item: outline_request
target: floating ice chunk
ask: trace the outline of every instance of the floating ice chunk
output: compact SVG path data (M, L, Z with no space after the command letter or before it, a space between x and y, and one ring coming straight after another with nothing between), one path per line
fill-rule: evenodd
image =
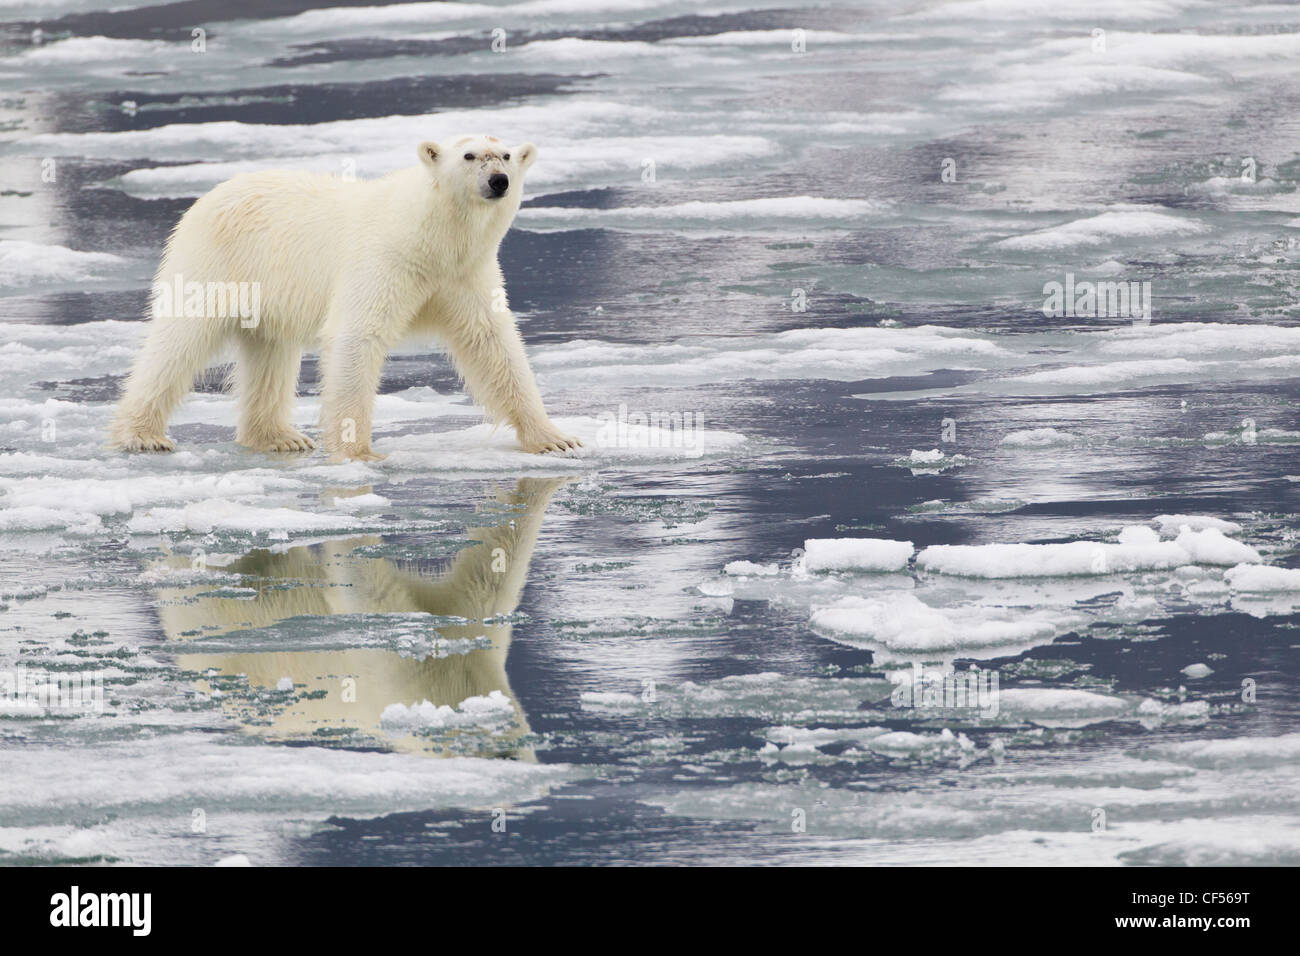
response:
M36 283L83 283L97 278L101 279L120 269L125 262L121 257L107 253L75 251L59 245L49 245L20 240L0 240L0 289L26 287Z
M1103 574L1168 569L1191 563L1191 556L1179 543L1162 541L1154 544L1112 544L1099 542L1077 541L1058 544L937 545L925 548L917 556L917 567L923 570L979 578L1047 577Z
M0 510L0 531L19 531L62 530L71 534L92 535L101 530L102 522L99 515L76 510L29 505Z
M1135 756L1146 759L1167 760L1207 769L1274 768L1282 764L1300 762L1300 732L1270 737L1242 737L1194 741L1156 746L1139 752Z
M903 731L891 731L885 727L871 726L856 728L804 728L792 726L771 727L762 733L769 744L759 752L762 757L778 757L783 760L816 758L819 754L819 748L834 744L846 744L853 748L892 757L930 757L958 753L973 753L975 749L973 742L963 734L955 735L948 727L937 733L918 733Z
M882 600L847 597L830 606L814 610L811 616L812 627L868 639L895 651L930 651L1026 643L1056 636L1061 626L1061 616L990 608L973 609L968 607L933 608L907 592Z
M98 35L92 36L73 37L42 45L35 45L23 51L23 58L27 63L50 64L112 64L131 59L146 58L165 61L178 58L183 47L163 40L141 40L112 38Z
M589 389L593 384L635 381L641 385L679 387L686 385L742 380L809 379L856 381L922 373L940 368L983 368L1014 362L1017 357L988 334L928 325L903 328L862 327L847 329L813 328L735 338L686 339L651 346L578 339L560 346L540 346L529 356L543 380Z
M804 567L810 571L855 570L859 571L882 572L902 570L906 567L915 550L912 542L886 539L862 538L844 538L840 539L809 539L804 542Z
M279 679L276 686L277 691L284 692L291 692L294 688L294 682L292 678L287 676Z
M1001 446L1017 448L1035 448L1058 447L1076 444L1082 441L1080 437L1072 433L1052 428L1051 427L1014 431L1005 436L1000 442Z
M1202 440L1210 444L1290 444L1300 441L1300 433L1276 428L1265 428L1252 431L1216 431L1205 434ZM1260 360L1260 365L1268 365L1268 360ZM1292 357L1280 357L1288 360Z
M747 442L744 434L700 427L696 419L687 422L683 414L657 425L641 423L634 414L621 421L612 411L596 418L581 417L552 419L557 428L582 440L583 447L563 453L531 454L521 449L512 428L481 424L458 430L380 438L379 449L392 454L378 466L382 471L476 472L535 470L553 473L589 469L595 464L670 462L727 454Z
M583 711L616 714L650 712L660 716L700 718L725 718L762 716L789 724L807 725L811 723L864 724L868 715L862 708L864 703L887 700L894 686L887 681L871 678L798 677L776 672L764 672L756 674L736 675L700 683L687 681L679 685L658 684L653 702L628 692L584 692L581 696Z
M350 513L382 509L391 506L391 499L372 493L348 497L340 496L334 499L333 504L336 509Z
M836 728L808 728L786 725L769 728L763 732L763 736L768 742L759 752L759 756L765 759L779 759L786 762L794 762L827 759L827 755L819 749L834 744L845 744L852 750L864 752L870 750L870 741L890 732L887 728L878 726Z
M970 459L966 455L956 454L947 457L941 449L922 450L912 449L908 456L894 459L894 464L898 466L912 469L914 473L921 473L930 474L947 470L967 463Z
M1293 817L1288 814L1276 815L1264 812L1244 817L1220 816L1209 825L1203 818L1188 819L1152 828L1151 838L1161 841L1121 852L1115 857L1120 864L1150 867L1300 866L1300 833L1296 830Z
M955 735L949 728L944 728L939 734L927 734L899 731L882 734L871 739L868 745L872 751L891 756L922 756L955 751L970 753L976 749L974 745L965 734Z
M1196 531L1213 528L1226 534L1232 534L1242 531L1240 524L1215 517L1176 514L1170 515L1158 515L1153 521L1158 526L1161 534L1172 536L1180 532L1183 527Z
M1300 591L1300 569L1283 568L1251 564L1240 564L1223 573L1233 591L1252 593Z
M1138 720L1144 722L1171 720L1201 720L1209 715L1209 703L1203 700L1169 704L1148 698L1139 701L1097 692L1066 688L1013 688L999 691L997 699L1000 716L1046 726L1081 726L1107 720Z
M253 864L247 855L241 854L235 854L230 856L224 857L212 865L218 867L251 867Z
M212 475L133 475L129 477L64 478L47 473L38 478L10 479L0 477L0 487L8 487L2 503L13 508L29 506L66 510L69 502L76 502L76 510L104 516L129 513L144 506L201 501L205 499L251 496L263 497L276 490L297 490L304 484L295 478L266 471L250 473L229 473ZM101 468L95 463L63 460L63 467L71 465L96 474Z
M1167 704L1147 697L1140 703L1137 709L1138 717L1161 720L1200 720L1208 717L1210 711L1209 702L1204 700L1188 701L1180 703Z
M1105 212L1095 216L1075 220L1020 236L1010 237L994 244L1002 248L1027 251L1056 250L1100 245L1119 239L1142 239L1160 236L1192 235L1208 231L1208 226L1198 221L1167 213L1148 211L1127 210Z
M1143 526L1129 526L1122 529L1118 536L1119 543L1123 545L1143 545L1158 544L1160 540L1160 534L1153 529Z
M621 712L639 709L642 704L641 698L632 693L620 692L583 692L580 699L584 708L597 711L606 711Z
M498 723L513 717L514 709L512 702L498 689L487 695L467 698L456 708L446 705L435 705L426 700L412 706L396 703L387 706L381 714L381 726L387 730L411 733L419 731L448 729Z
M1213 669L1203 663L1193 663L1181 669L1181 673L1191 679L1201 679L1206 677L1213 673Z
M1216 196L1223 196L1244 193L1270 193L1277 192L1285 188L1275 180L1264 176L1253 182L1240 176L1225 177L1216 175L1189 187L1196 191Z
M1179 358L1162 360L1151 359L1069 367L1035 372L1013 378L1010 383L1019 388L1028 385L1036 386L1105 387L1141 384L1145 381L1155 382L1168 377L1178 378L1188 376L1194 380L1216 364Z
M173 531L189 531L206 534L216 530L252 533L302 531L342 530L356 527L358 523L354 518L312 513L289 508L263 508L222 499L210 499L178 508L156 508L133 516L127 527L133 533L159 533Z
M734 584L724 578L716 578L703 581L697 586L699 591L707 597L724 598L733 596L735 588ZM733 573L728 570L728 574Z
M1217 578L1207 578L1187 585L1186 590L1187 594L1194 597L1215 598L1223 596L1230 590L1225 580Z
M1173 569L1188 564L1228 565L1261 562L1261 557L1255 549L1226 537L1217 528L1207 527L1200 532L1185 528L1174 541L1161 541L1153 530L1139 526L1131 526L1122 530L1117 544L1081 541L1056 544L937 545L924 548L917 557L917 567L924 570L981 578L1035 577L1090 575Z
M724 567L724 573L733 576L773 576L779 574L779 566L775 564L769 564L765 565L743 560L728 562Z
M1221 531L1214 527L1208 527L1198 532L1186 527L1175 539L1175 544L1185 549L1195 563L1201 564L1222 565L1252 564L1261 562L1262 558L1254 548L1226 537Z
M454 806L499 806L505 801L535 799L556 783L578 776L573 769L557 764L530 764L519 761L460 757L455 760L430 760L406 754L313 747L289 748L219 742L209 733L170 734L164 759L157 738L141 737L60 750L46 747L11 747L5 751L6 772L0 775L0 803L9 819L65 822L93 806L120 819L145 817L150 827L162 826L172 807L205 807L210 815L220 810L257 815L288 811L297 819L322 819L331 815L377 815Z
M1100 343L1100 351L1132 357L1136 355L1151 357L1187 357L1210 354L1239 353L1254 355L1283 351L1294 352L1300 345L1300 329L1293 326L1279 326L1236 323L1162 323L1157 325L1119 327L1108 333Z
M36 718L45 717L45 708L37 702L20 697L0 697L0 717L15 717Z
M1132 704L1121 698L1091 691L1051 688L1014 688L999 690L998 704L1001 714L1031 722L1057 722L1084 723L1118 718L1132 713Z

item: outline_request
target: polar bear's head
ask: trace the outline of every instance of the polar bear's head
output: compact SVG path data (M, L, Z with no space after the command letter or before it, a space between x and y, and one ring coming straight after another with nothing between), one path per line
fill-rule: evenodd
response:
M437 183L455 196L474 202L497 204L505 202L516 207L520 201L524 174L536 158L537 148L531 143L508 147L495 137L481 135L456 137L441 144L430 141L421 143L418 150L421 161L434 173Z

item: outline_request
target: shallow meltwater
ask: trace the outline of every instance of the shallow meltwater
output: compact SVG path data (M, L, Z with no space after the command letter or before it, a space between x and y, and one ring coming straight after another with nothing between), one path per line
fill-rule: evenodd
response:
M283 864L738 863L1203 865L1300 864L1300 419L1296 408L1300 137L1283 107L1299 90L1300 31L1280 6L1119 2L1081 13L1054 3L899 0L869 5L656 0L331 6L234 21L221 4L192 4L208 42L157 24L152 6L60 1L32 10L0 3L0 154L0 863ZM408 341L387 362L374 414L374 462L252 452L235 443L236 403L210 368L170 423L173 454L125 456L105 444L122 380L141 344L151 282L167 233L194 198L239 172L285 167L370 179L416 163L416 143L479 132L538 146L519 214L500 251L504 280L550 415L584 446L561 456L523 453L510 426L485 423L435 342ZM318 356L306 355L292 424L314 435L321 412Z

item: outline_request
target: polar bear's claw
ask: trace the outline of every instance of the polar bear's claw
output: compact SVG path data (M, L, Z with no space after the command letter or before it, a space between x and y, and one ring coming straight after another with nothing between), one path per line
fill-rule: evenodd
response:
M257 450L268 452L289 453L297 453L309 451L317 447L317 442L305 435L295 431L256 441L250 445Z
M553 434L523 443L524 450L530 453L542 454L551 453L562 453L582 447L582 443L577 437Z
M175 450L175 443L164 435L132 435L121 439L116 443L119 448L128 453L151 452L171 452Z

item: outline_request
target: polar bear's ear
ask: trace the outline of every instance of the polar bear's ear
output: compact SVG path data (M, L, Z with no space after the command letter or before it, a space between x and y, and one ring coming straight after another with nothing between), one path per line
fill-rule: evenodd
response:
M419 144L418 150L418 154L422 162L430 168L436 168L441 153L441 149L437 143L430 141L426 141Z
M526 169L530 167L536 158L537 154L537 148L531 143L525 143L515 148L514 151L517 156L522 169Z

